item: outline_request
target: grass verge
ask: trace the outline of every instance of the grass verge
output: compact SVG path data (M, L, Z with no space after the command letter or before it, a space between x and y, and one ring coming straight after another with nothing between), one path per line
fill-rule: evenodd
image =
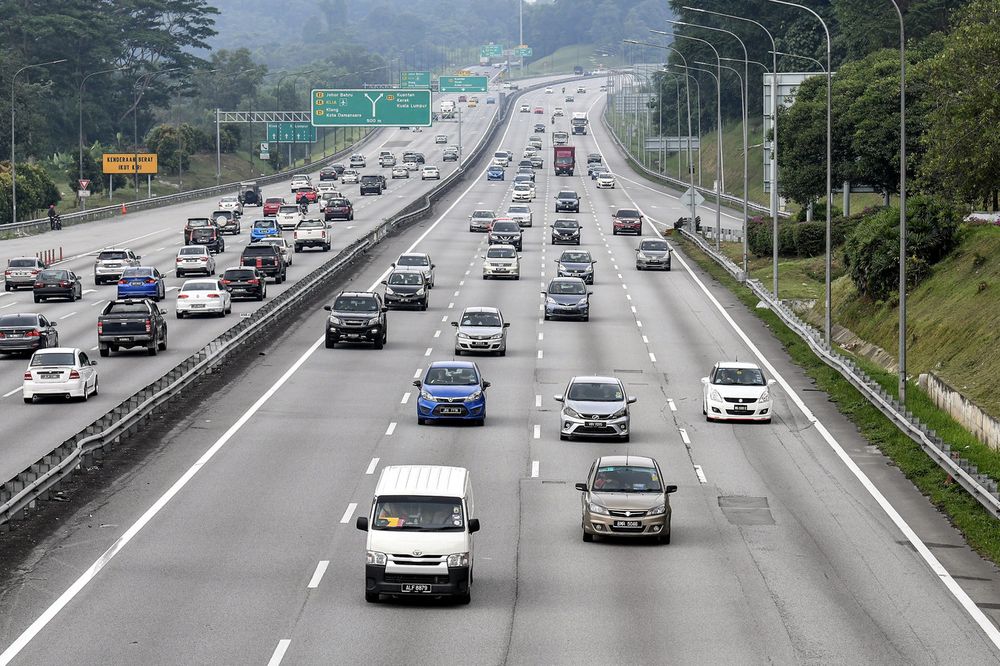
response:
M879 448L934 505L945 514L974 550L994 563L1000 563L1000 523L929 458L918 445L905 435L835 370L816 357L808 346L771 311L756 309L757 298L750 291L739 284L695 245L678 237L675 241L691 259L716 280L736 295L772 332L792 359L859 429L865 439ZM916 417L927 423L964 456L996 479L999 468L996 453L979 443L948 416L936 409L923 392L913 385L908 390L908 407ZM894 390L895 377L861 361L870 375L887 389Z

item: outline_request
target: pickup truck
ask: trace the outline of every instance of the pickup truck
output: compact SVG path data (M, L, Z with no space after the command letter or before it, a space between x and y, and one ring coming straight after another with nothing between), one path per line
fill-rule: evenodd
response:
M331 235L329 230L329 226L324 220L314 219L304 219L298 223L293 233L294 252L299 253L303 248L310 247L319 247L325 252L330 250L331 246Z
M98 316L97 329L100 356L106 357L122 348L145 347L148 355L153 356L167 349L167 325L164 317L165 311L149 299L126 299L110 301Z
M279 248L273 245L252 244L245 247L241 256L240 265L242 266L255 268L263 275L274 278L279 285L286 279L287 268Z

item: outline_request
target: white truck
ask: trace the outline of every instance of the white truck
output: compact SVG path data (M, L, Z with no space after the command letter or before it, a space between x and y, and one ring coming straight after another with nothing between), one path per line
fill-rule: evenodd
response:
M572 133L575 135L586 135L588 123L587 114L584 112L575 112L572 114L571 123Z
M455 114L456 104L454 100L442 100L440 103L440 116L443 118L453 118Z

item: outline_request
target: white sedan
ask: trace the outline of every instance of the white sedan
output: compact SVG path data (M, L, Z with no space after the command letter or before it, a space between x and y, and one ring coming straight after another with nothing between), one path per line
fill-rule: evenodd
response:
M408 161L403 163L403 166L409 171L416 171L420 168L418 163L415 161Z
M398 178L409 178L409 171L405 165L397 165L392 168L391 173L391 178L395 179Z
M180 289L177 295L175 312L178 319L182 319L186 316L196 314L212 314L222 317L231 312L232 302L231 294L218 279L208 278L186 280Z
M341 182L346 184L347 183L355 183L355 184L359 182L360 175L358 171L353 169L346 169L341 176Z
M77 348L55 347L37 350L32 356L23 377L22 394L24 402L30 404L36 396L76 397L85 400L98 393L98 377L96 369L97 362L90 360L85 352Z
M529 202L533 200L535 195L534 188L529 182L519 182L513 186L512 200L516 202Z
M233 196L222 197L218 203L217 210L232 210L241 215L243 214L243 206L240 202L238 197Z
M609 172L601 172L596 179L596 187L600 189L608 188L615 189L615 177Z
M424 166L421 172L421 180L432 179L440 179L440 172L437 166L427 165L429 166Z
M769 388L776 383L773 379L766 379L759 366L753 363L739 362L719 362L713 368L709 376L701 379L703 386L703 412L708 421L723 420L745 420L771 422L773 405Z

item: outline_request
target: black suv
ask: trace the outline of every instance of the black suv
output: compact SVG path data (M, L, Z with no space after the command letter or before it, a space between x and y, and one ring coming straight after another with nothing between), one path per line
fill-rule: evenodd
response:
M579 213L580 207L580 200L578 195L575 191L565 190L559 192L556 197L555 212L574 212Z
M340 292L333 304L324 307L330 314L326 322L325 344L328 349L334 348L337 342L372 342L375 349L382 349L387 341L387 321L386 314L388 310L384 305L379 294L372 292Z
M378 175L362 175L360 179L360 195L372 194L381 195L385 187L385 181L384 176Z
M491 226L488 237L488 244L504 244L513 245L518 252L522 251L522 232L519 222L508 220L497 220Z
M222 284L230 293L233 300L237 298L252 298L261 302L266 296L266 277L255 268L247 267L233 267L225 270L220 277Z

